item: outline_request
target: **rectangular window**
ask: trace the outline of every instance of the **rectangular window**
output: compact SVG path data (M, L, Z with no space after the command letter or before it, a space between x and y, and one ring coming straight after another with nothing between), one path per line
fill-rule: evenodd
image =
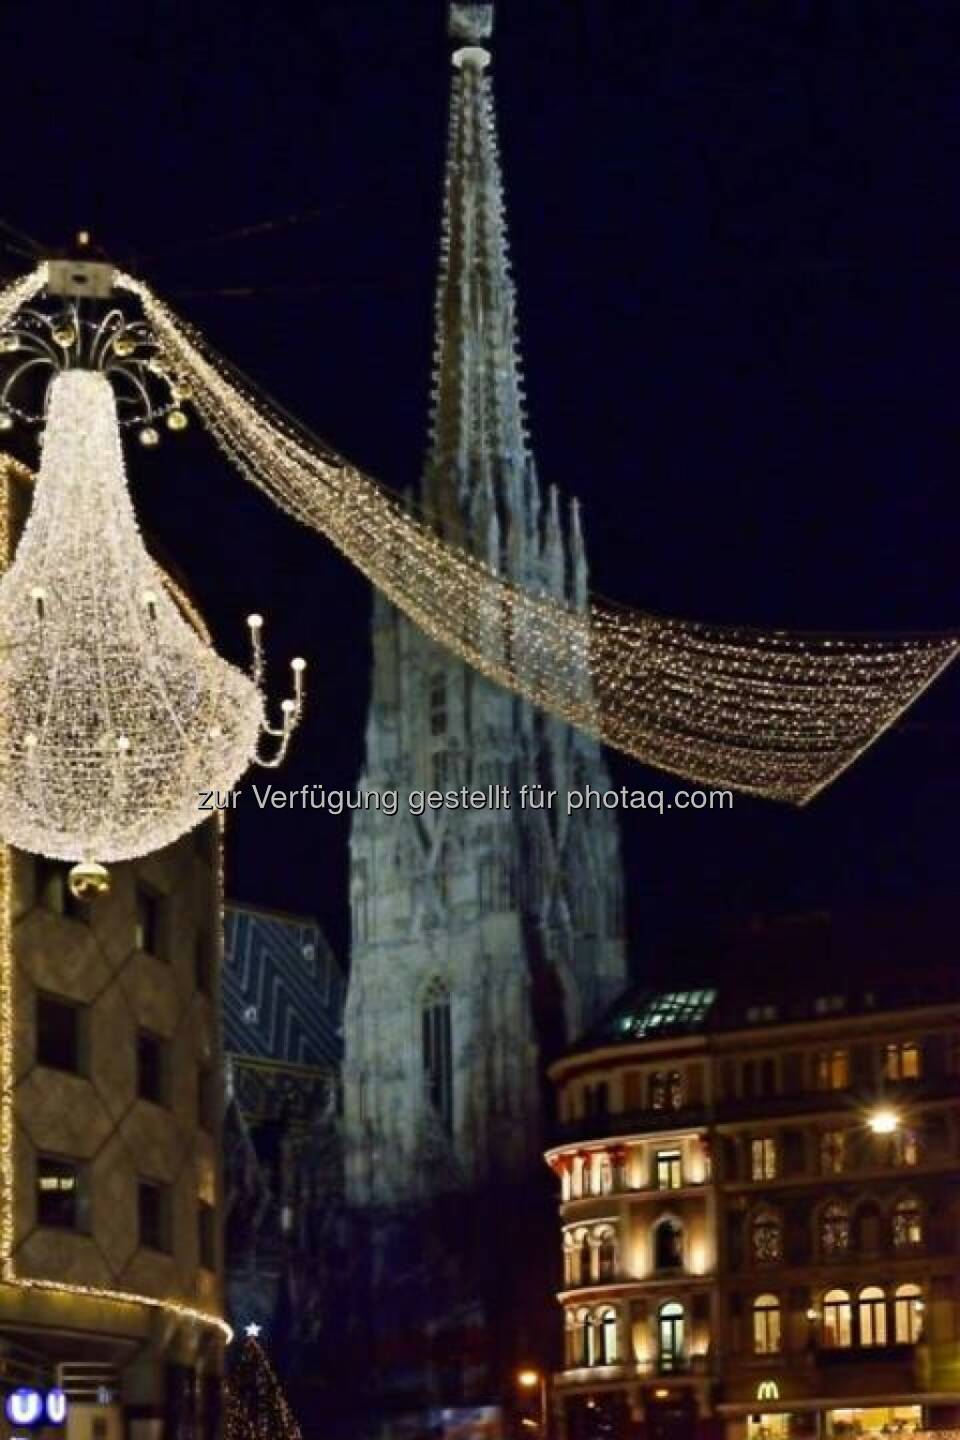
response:
M751 1178L755 1181L762 1181L774 1179L777 1173L777 1149L775 1137L770 1136L752 1138L751 1144Z
M447 729L447 692L446 675L438 672L431 677L429 691L430 734L436 736L444 734Z
M78 1229L79 1213L78 1195L80 1168L74 1162L40 1154L37 1158L36 1183L37 1225L65 1229Z
M169 1186L154 1181L140 1180L138 1188L138 1234L140 1247L167 1253L171 1250L170 1195Z
M659 1151L656 1156L656 1184L658 1189L676 1189L681 1188L683 1183L681 1154L679 1150Z
M137 1055L138 1097L158 1105L166 1105L168 1101L168 1083L167 1044L163 1039L145 1030L139 1030L137 1041Z
M36 1059L39 1064L52 1068L78 1074L81 1068L80 1008L73 1003L47 995L38 994L36 1000Z
M163 901L161 896L145 885L139 883L136 888L135 907L135 942L136 948L157 958L163 959L162 909Z
M889 1138L890 1148L890 1163L896 1166L909 1168L914 1167L919 1163L920 1155L920 1147L918 1134L915 1130L905 1129L899 1129Z
M816 1058L815 1074L816 1088L822 1091L846 1089L849 1083L849 1059L847 1050L838 1048L818 1052Z
M822 1133L820 1137L820 1173L826 1175L839 1174L844 1171L846 1159L846 1136L843 1130L830 1130Z
M914 1042L894 1042L887 1045L885 1049L885 1064L884 1068L885 1078L892 1081L915 1079L919 1078L921 1073L921 1058L919 1046Z
M198 1204L198 1245L199 1259L201 1267L212 1271L216 1269L216 1232L214 1207L201 1200Z

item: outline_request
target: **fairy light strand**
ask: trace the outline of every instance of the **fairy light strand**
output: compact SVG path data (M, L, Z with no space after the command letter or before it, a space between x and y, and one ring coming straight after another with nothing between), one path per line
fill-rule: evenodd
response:
M138 296L170 370L189 387L196 411L232 464L287 512L323 534L423 631L490 679L639 760L695 782L805 804L852 763L954 659L960 646L957 636L833 637L705 624L621 609L592 596L581 606L513 584L482 559L452 543L348 462L323 447L243 380L142 281L120 274L116 282Z

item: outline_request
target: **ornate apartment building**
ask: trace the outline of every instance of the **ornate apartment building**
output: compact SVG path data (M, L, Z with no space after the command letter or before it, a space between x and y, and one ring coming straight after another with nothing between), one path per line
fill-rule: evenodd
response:
M0 1397L17 1388L65 1391L69 1440L146 1440L188 1433L204 1440L218 1437L224 1336L222 1247L220 1242L221 1148L219 981L221 943L220 833L213 821L155 855L111 868L111 894L82 905L69 895L65 866L0 846ZM18 531L29 503L29 475L6 460L0 466L0 527L6 544Z
M605 762L596 743L490 684L430 641L380 598L373 614L373 684L362 785L369 791L507 787L514 797L509 808L460 809L388 816L373 806L356 814L352 834L352 955L345 1024L345 1111L348 1195L360 1207L410 1204L529 1173L540 1162L544 1063L599 1015L625 983L619 840L610 812L565 813L563 797L568 787L610 787ZM452 91L439 283L431 434L421 499L437 526L518 583L584 605L587 567L577 507L562 506L555 488L542 492L526 431L502 186L490 81L492 4L452 4ZM562 796L554 810L519 808L520 784L549 786Z
M843 1440L854 1436L954 1430L960 1425L960 995L954 974L944 973L848 988L842 973L818 993L755 992L746 1001L722 988L627 995L583 1045L552 1067L561 1118L558 1143L546 1153L560 1191L564 1367L553 1382L558 1431L570 1440L650 1435L658 1440L724 1432L733 1440Z

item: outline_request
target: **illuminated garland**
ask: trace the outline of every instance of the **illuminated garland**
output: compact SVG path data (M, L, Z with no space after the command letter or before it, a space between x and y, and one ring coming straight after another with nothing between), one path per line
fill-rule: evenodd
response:
M18 1275L15 1258L15 1203L14 1114L15 1104L13 975L12 922L13 886L11 851L7 845L0 845L0 1283L20 1289L48 1291L157 1309L183 1320L191 1321L220 1330L228 1342L232 1339L232 1328L219 1316L184 1303L126 1291ZM17 469L11 462L0 459L0 574L6 567L11 550L11 472ZM185 597L171 586L171 591L178 604L184 605Z
M938 675L960 649L957 637L843 638L700 624L617 608L594 597L579 608L514 585L479 558L453 545L344 459L328 450L254 391L142 282L120 274L116 283L138 295L169 368L190 390L199 415L235 466L297 520L321 532L429 636L494 681L641 761L697 782L798 803L807 802L856 759Z

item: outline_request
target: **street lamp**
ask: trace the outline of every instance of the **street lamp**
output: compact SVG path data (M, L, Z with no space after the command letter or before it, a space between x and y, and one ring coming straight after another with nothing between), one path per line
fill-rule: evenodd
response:
M898 1129L900 1122L898 1114L892 1108L882 1106L873 1110L869 1115L867 1121L868 1127L874 1135L891 1135Z
M538 1431L543 1440L547 1440L548 1430L547 1378L545 1373L532 1368L524 1368L517 1372L516 1380L520 1389L529 1392L537 1390L539 1403Z

